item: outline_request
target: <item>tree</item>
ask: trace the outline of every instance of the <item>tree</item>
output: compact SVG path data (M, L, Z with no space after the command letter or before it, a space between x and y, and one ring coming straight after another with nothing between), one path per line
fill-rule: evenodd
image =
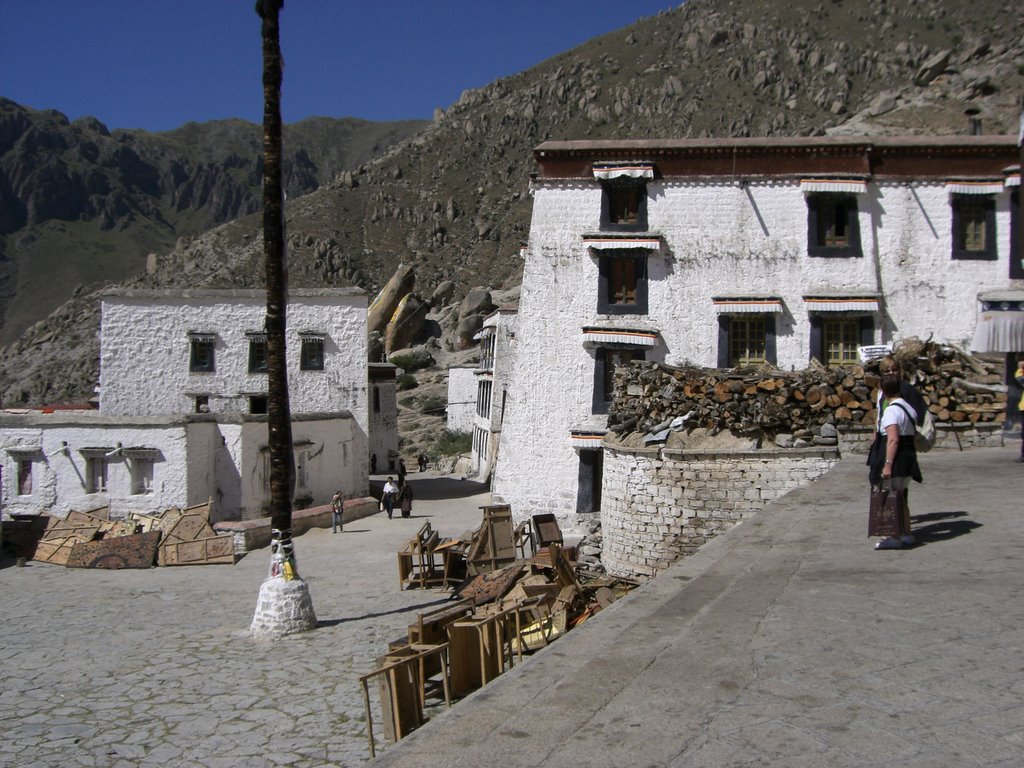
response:
M272 557L269 578L263 583L251 631L256 634L284 634L313 628L316 621L307 585L299 577L291 536L292 500L294 481L294 463L287 375L286 336L287 292L284 241L284 215L281 160L282 130L280 108L283 64L280 47L279 15L284 0L256 0L256 11L262 21L264 117L263 148L263 230L266 279L266 314L268 397L268 443L270 462Z

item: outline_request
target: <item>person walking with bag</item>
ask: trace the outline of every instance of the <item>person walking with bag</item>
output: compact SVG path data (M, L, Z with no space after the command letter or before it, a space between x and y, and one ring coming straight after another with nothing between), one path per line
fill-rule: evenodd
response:
M876 544L876 549L896 549L914 544L906 498L910 480L919 482L923 480L918 463L914 442L916 430L916 411L900 396L900 379L892 374L882 377L881 389L886 405L879 419L879 427L869 455L870 480L872 489L885 488L896 494L900 500L896 534L883 539Z
M343 498L340 490L334 494L331 501L332 519L332 533L336 533L342 530L343 524Z

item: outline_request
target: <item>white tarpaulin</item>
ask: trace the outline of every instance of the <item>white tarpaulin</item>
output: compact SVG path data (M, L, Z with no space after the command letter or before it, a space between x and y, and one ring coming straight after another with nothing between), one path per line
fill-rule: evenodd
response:
M1003 191L1005 185L1001 182L947 182L946 187L947 191L951 194L964 194L987 195L997 194Z
M772 313L783 313L783 308L781 300L764 298L723 298L721 299L713 299L715 309L718 314Z
M637 249L658 250L661 245L661 236L648 236L616 237L583 235L583 242L586 247L597 250L612 249Z
M1004 353L1024 350L1024 311L1010 311L991 310L980 312L971 346L971 351L980 353L989 352L999 352Z
M806 311L824 312L857 311L867 313L876 312L880 309L877 298L857 298L853 297L843 298L809 297L805 297L804 302Z
M632 329L594 328L583 328L583 343L596 343L605 344L609 343L626 344L634 346L654 347L657 341L657 332Z

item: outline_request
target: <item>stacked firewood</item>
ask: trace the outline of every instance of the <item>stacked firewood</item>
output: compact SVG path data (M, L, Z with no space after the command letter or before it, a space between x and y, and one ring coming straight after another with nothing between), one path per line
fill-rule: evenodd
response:
M815 361L803 371L787 372L767 366L726 370L691 367L675 367L657 363L635 363L617 370L615 396L609 415L608 428L620 437L633 433L649 434L670 428L674 431L702 428L714 433L726 430L741 436L771 436L783 433L820 434L822 425L873 425L879 378L877 360L844 367L825 367ZM895 343L893 353L905 376L922 393L937 423L1003 422L1007 401L1002 358L985 359L967 354L953 346L911 338Z

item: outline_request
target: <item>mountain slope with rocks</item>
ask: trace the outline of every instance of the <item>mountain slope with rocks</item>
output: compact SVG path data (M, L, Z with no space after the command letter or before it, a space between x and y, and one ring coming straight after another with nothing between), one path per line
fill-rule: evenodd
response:
M448 304L458 303L475 285L510 291L521 278L519 249L529 230L528 190L533 147L546 139L656 138L853 134L967 133L966 110L975 110L985 133L1012 133L1017 129L1019 95L1024 91L1024 19L993 0L966 5L952 0L770 0L753 4L731 0L692 0L683 6L590 41L512 77L467 92L423 131L287 205L290 275L292 285L361 285L374 296L402 264L413 269L416 294L429 298L444 282L456 286ZM0 394L5 404L80 399L91 394L96 376L97 296L86 291L0 353ZM152 287L187 285L256 287L262 284L260 217L250 214L165 251L134 284Z
M72 121L58 111L36 111L0 98L0 344L14 340L28 326L71 297L77 286L133 278L144 268L148 254L169 251L181 236L196 235L222 223L260 210L262 127L239 120L187 124L171 132L151 133L139 130L110 130L98 120L87 117ZM361 120L312 118L286 128L285 185L291 198L306 194L420 129L424 122L376 123Z

